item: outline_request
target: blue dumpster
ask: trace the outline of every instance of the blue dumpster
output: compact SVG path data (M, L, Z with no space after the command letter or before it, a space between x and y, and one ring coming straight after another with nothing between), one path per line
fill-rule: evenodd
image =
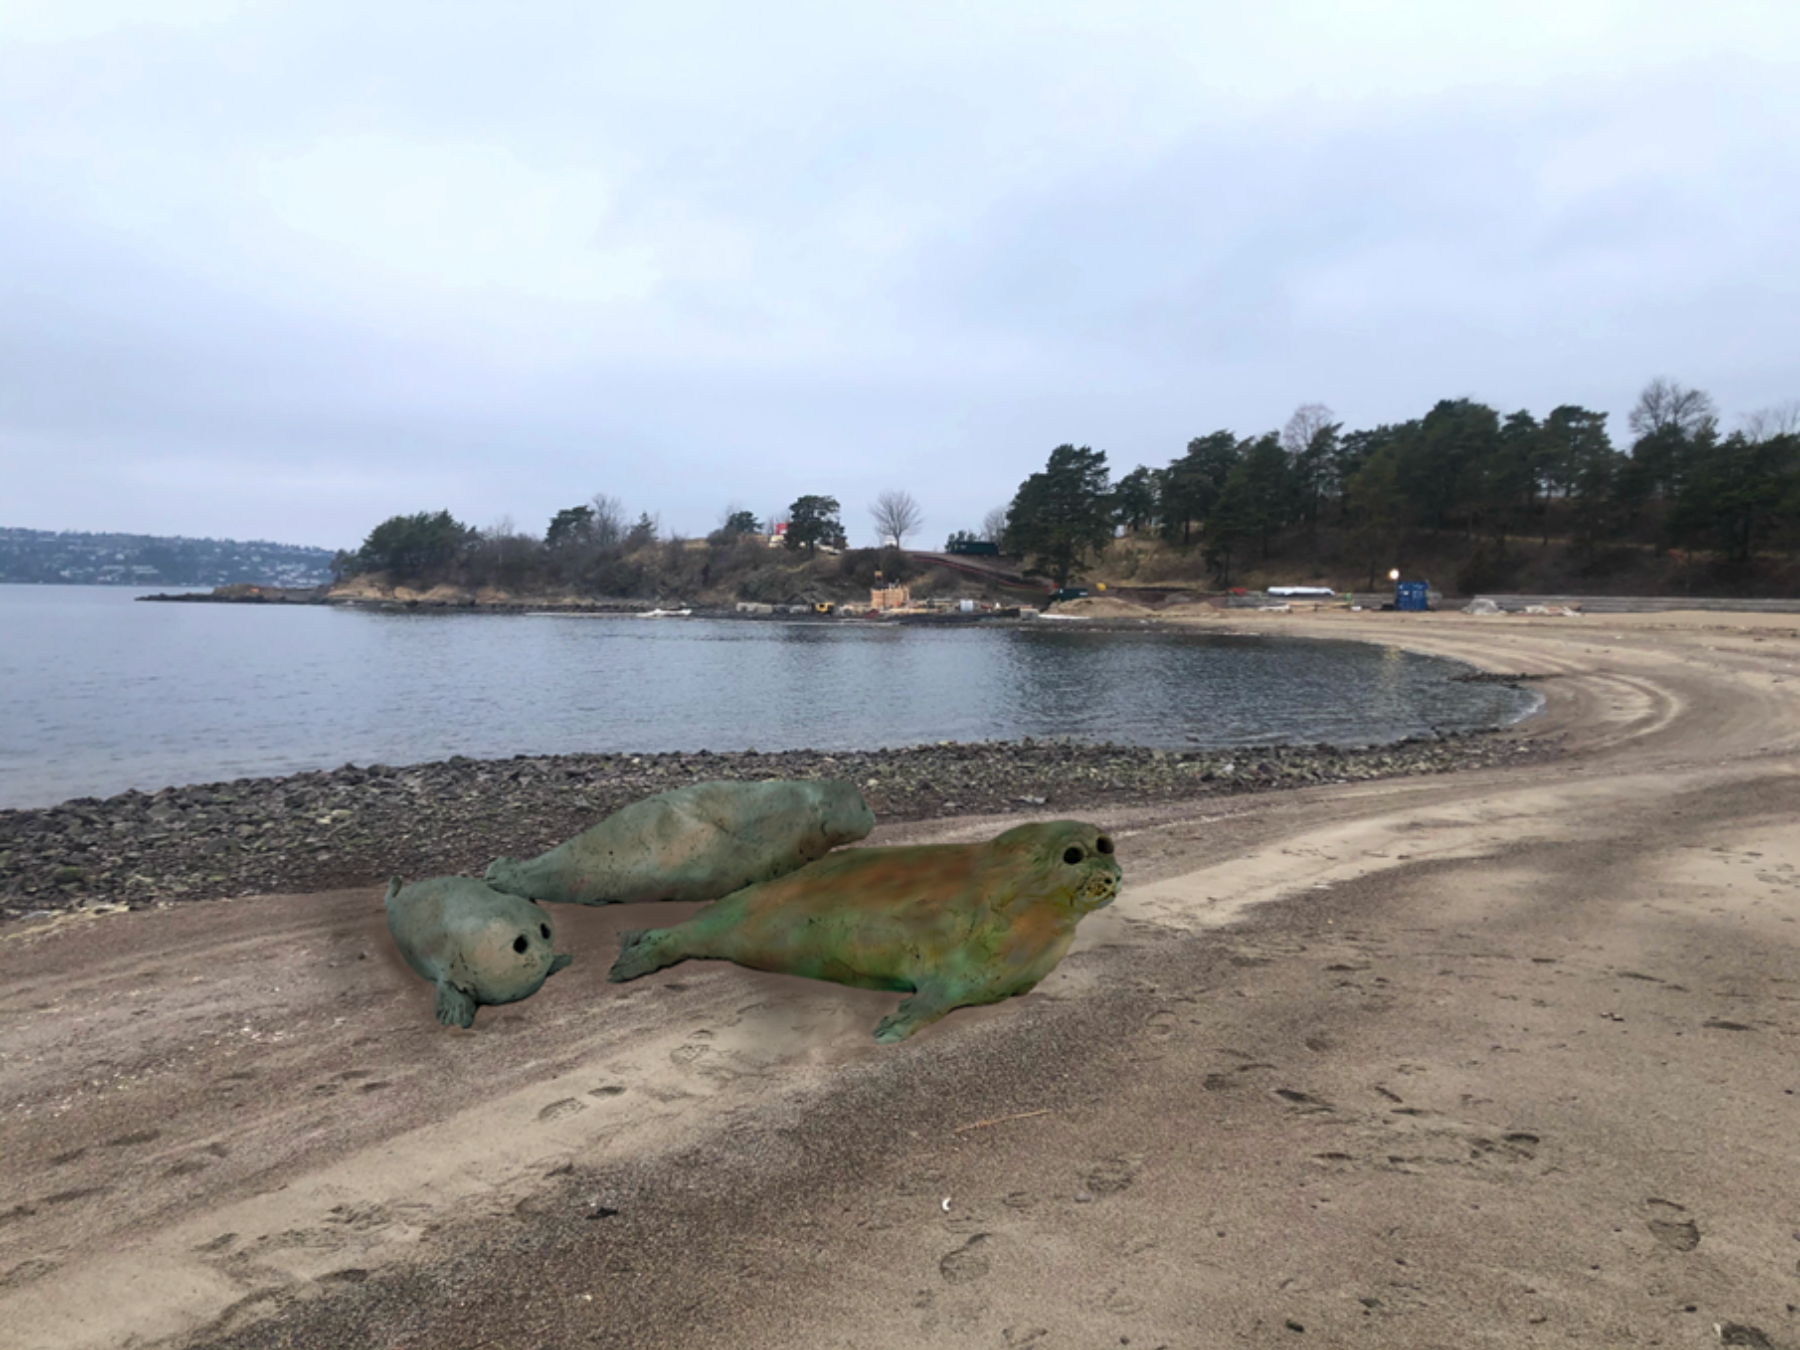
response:
M1420 581L1404 581L1396 583L1395 608L1400 611L1425 611L1429 609L1427 583Z

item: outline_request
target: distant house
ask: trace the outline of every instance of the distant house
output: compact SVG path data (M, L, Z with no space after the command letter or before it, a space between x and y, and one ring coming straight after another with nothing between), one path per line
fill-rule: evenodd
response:
M788 522L777 522L768 538L769 547L774 548L783 546L785 542Z

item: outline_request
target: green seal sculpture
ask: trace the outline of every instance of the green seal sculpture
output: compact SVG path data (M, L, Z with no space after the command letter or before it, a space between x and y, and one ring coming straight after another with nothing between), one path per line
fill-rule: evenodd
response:
M552 953L553 930L546 912L529 900L499 892L477 880L460 877L434 878L403 887L398 877L392 879L384 900L390 934L408 966L435 986L435 1013L440 1024L471 1027L477 1006L513 1003L535 994L547 978L572 963L572 956Z
M912 992L874 1031L876 1041L896 1043L957 1007L995 1002L1030 990L1051 971L1070 947L1078 920L1114 899L1122 879L1111 839L1094 825L1068 820L1021 825L986 843L854 849L832 854L790 874L728 895L675 927L623 933L621 953L607 978L620 983L690 958L718 958L756 969L794 974L866 988Z
M751 782L709 781L671 790L629 805L556 848L530 860L498 859L487 868L487 884L508 893L551 902L591 904L714 900L750 884L776 878L826 854L833 847L865 837L874 828L875 818L856 787L846 781L823 780Z

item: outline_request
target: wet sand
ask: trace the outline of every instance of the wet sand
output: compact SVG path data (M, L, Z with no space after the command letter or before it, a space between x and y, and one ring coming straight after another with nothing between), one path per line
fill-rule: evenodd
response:
M1191 621L1254 631L1368 638L1545 678L1546 712L1513 734L1560 739L1564 754L1536 764L1110 811L1127 883L1117 905L1083 922L1074 952L1031 996L959 1012L895 1048L868 1039L898 997L695 962L620 987L603 982L621 929L679 920L686 905L559 912L559 943L578 959L528 1003L482 1011L471 1033L437 1027L428 990L391 955L376 889L213 902L0 928L0 1341L9 1346L1040 1346L1719 1344L1800 1345L1800 823L1800 621L1791 616L1691 615L1549 618L1232 612ZM1023 817L992 816L881 827L870 843L982 838Z

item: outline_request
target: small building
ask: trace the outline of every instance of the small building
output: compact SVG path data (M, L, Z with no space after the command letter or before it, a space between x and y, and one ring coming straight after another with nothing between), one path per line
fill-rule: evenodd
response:
M870 609L878 611L896 610L909 607L911 603L910 588L905 585L892 585L894 586L872 588L870 594Z

